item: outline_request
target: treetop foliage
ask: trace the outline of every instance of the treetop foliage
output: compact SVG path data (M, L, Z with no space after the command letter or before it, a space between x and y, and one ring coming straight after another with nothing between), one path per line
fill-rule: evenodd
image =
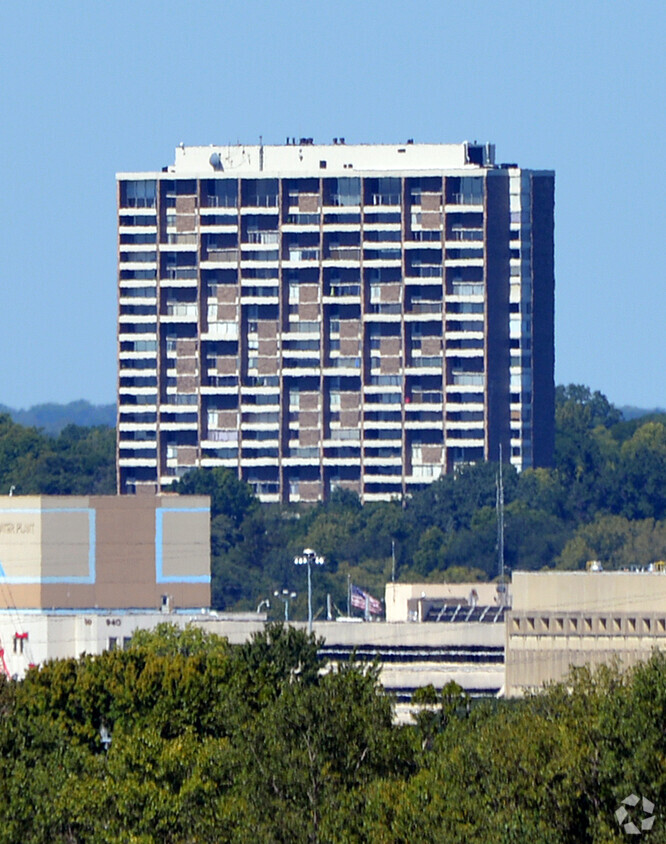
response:
M57 436L50 436L35 428L25 427L12 421L8 414L0 414L0 493L7 494L13 486L16 494L72 495L77 494L113 494L115 490L115 433L113 429L104 427L82 427L68 424Z
M643 795L660 807L666 800L666 656L656 651L646 663L622 674L617 666L574 669L566 681L522 700L474 702L453 682L437 693L431 686L416 691L414 723L399 727L393 720L393 702L377 681L377 668L344 662L326 671L316 670L316 639L274 624L242 646L232 646L212 634L166 626L136 636L126 650L51 662L31 670L23 681L0 681L0 842L180 844L259 841L301 844L483 841L496 844L531 841L553 844L594 844L625 841L614 812L629 793ZM666 842L666 826L659 813L649 840Z

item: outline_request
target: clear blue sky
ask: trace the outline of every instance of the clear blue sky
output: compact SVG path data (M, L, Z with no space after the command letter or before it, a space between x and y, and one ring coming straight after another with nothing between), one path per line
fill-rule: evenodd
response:
M16 407L82 398L98 403L115 401L116 266L115 172L159 168L172 162L175 145L241 142L283 143L286 136L311 136L323 142L342 135L349 142L458 142L466 139L496 142L498 160L556 170L556 382L586 383L619 404L666 407L666 281L663 270L666 143L665 2L537 2L533 0L408 2L205 0L40 2L5 0L0 6L0 244L2 248L0 316L0 403Z

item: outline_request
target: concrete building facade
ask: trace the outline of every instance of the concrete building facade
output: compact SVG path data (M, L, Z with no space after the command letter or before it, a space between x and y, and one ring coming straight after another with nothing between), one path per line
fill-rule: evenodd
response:
M554 182L553 172L524 170L513 164L495 166L493 145L463 144L347 145L342 138L323 146L304 138L279 146L178 147L174 164L159 171L118 175L119 316L118 321L118 491L163 491L192 467L226 466L239 473L265 501L323 500L337 487L352 489L366 501L401 496L464 463L504 456L520 469L550 463L554 436L554 279L553 246Z
M615 661L625 668L647 659L654 648L666 649L666 574L654 572L514 572L512 576L512 607L506 618L506 695L513 696L539 690L544 684L564 679L572 666L597 666Z

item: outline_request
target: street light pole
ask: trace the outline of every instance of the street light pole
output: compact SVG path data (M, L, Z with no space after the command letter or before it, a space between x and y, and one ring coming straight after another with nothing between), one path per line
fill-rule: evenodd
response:
M325 561L323 557L317 555L313 549L305 549L302 556L294 557L294 565L307 565L308 583L308 634L312 633L313 612L312 611L312 593L311 570L312 564L319 565L324 565Z
M284 605L284 618L285 622L289 622L289 602L297 597L297 593L291 592L287 589L283 589L281 593L277 590L274 591L274 596L279 598L283 601Z

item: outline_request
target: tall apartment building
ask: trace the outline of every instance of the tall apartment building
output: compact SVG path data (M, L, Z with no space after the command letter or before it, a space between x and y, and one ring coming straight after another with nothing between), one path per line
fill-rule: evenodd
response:
M498 458L499 451L520 469L550 463L554 436L554 278L553 245L554 173L524 170L513 164L495 165L493 145L462 144L348 145L341 139L324 146L303 138L278 146L178 147L174 164L160 171L118 175L119 289L118 483L120 492L163 491L192 467L229 466L266 501L320 500L338 486L355 490L365 501L404 495L463 463Z

